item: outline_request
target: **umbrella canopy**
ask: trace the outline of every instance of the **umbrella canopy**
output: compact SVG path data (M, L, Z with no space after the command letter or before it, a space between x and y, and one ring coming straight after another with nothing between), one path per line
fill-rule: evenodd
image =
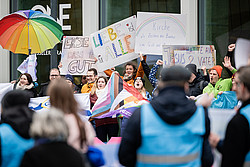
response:
M29 49L31 49L31 53L41 53L48 49L52 49L55 45L55 44L59 43L63 35L62 29L60 25L51 17L39 11L27 10L19 11L12 14L6 16L0 20L0 44L3 48L11 51L14 53L29 54Z

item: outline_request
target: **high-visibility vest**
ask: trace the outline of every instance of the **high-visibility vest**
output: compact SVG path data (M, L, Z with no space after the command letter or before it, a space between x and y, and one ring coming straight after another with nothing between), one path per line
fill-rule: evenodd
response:
M4 123L0 125L1 146L2 162L0 165L1 167L1 165L4 167L18 167L20 164L24 154L26 150L30 149L33 145L34 147L34 140L32 139L25 139L23 138L15 132L9 124L6 124Z
M244 107L240 110L240 114L241 114L247 119L249 124L249 129L250 127L250 104ZM244 166L250 166L250 151L249 151L246 156L245 159L245 161Z
M201 166L201 158L203 138L202 136L205 134L205 115L203 107L199 106L195 112L188 120L181 124L177 125L173 125L169 124L162 120L150 104L146 104L141 107L141 132L142 140L141 145L137 151L137 166L150 167L160 166L191 167Z

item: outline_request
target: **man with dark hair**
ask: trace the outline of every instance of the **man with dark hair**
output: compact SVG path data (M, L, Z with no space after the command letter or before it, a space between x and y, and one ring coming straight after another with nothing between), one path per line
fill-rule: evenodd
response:
M250 66L244 66L239 69L235 74L236 92L237 98L242 101L242 104L235 116L231 119L227 126L226 133L224 141L220 141L220 139L215 135L211 135L210 138L211 145L217 148L222 154L222 167L231 167L250 166Z
M39 97L46 96L47 96L47 88L50 82L51 81L53 80L62 77L60 76L60 72L57 68L53 68L50 70L49 81L45 83L42 83L41 85L41 89L39 93Z
M87 82L86 84L82 86L81 93L89 93L91 90L94 84L94 83L96 80L98 76L97 70L94 68L90 68L87 72L86 78Z
M195 105L194 101L188 100L185 94L185 90L188 90L188 81L191 75L191 73L183 67L179 66L174 66L169 68L165 68L161 71L160 80L158 84L159 90L159 95L152 100L150 104L143 104L140 109L136 110L128 121L128 123L123 134L121 144L119 150L119 159L121 164L125 166L176 166L181 164L184 166L211 166L213 163L213 158L209 144L207 139L210 133L210 122L205 107ZM211 98L204 100L207 102L211 102ZM203 106L207 106L204 102Z

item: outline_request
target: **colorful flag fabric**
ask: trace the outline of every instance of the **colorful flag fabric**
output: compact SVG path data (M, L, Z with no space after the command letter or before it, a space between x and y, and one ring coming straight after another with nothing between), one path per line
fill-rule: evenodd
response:
M128 85L119 75L118 73L114 72L108 82L105 88L103 95L100 97L98 99L93 107L92 112L92 118L100 118L111 117L117 114L122 114L127 117L130 117L133 111L137 108L144 103L147 103L148 101L144 99L142 95L132 86Z

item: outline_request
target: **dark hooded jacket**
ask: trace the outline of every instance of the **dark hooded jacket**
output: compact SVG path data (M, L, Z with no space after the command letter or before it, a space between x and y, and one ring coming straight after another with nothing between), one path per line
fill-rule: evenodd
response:
M159 95L152 100L151 103L152 106L159 116L166 122L170 124L176 125L181 124L188 120L195 112L197 107L193 101L187 99L183 88L179 87L167 87L159 91ZM125 166L135 166L136 162L136 150L140 147L141 143L140 115L140 109L136 110L128 121L128 125L124 132L118 154L119 158L121 164ZM213 163L213 156L208 141L208 137L210 133L210 122L208 116L207 111L205 111L206 121L206 132L204 136L203 148L202 157L202 167L210 166L211 167Z
M204 88L208 85L208 81L205 80L204 77L199 74L197 74L195 79L194 79L192 83L189 83L189 93L188 91L187 96L198 96L198 95L202 94Z
M31 121L32 123L32 118L34 111L29 109L28 106L30 99L29 95L26 91L20 90L14 90L9 92L3 97L3 98L1 102L2 108L1 119L0 124L4 123L8 124L22 137L26 139L30 138L29 132ZM0 144L0 165L1 163L1 142Z

